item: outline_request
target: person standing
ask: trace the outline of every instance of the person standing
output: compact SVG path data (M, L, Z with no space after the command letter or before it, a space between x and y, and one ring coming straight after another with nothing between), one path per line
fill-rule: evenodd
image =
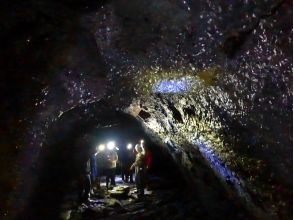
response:
M135 168L135 176L136 174L135 180L138 196L138 198L142 198L144 196L145 178L145 165L144 167L145 152L144 147L141 145L137 144L135 147L136 157L135 161L131 166L131 170Z
M96 156L96 152L95 152L91 155L90 160L90 172L91 182L92 194L93 192L93 188L96 182L97 174L97 169Z
M125 181L125 166L127 158L126 155L126 149L122 147L121 147L119 151L119 159L120 169L121 177L122 181Z
M102 173L103 173L103 169L105 169L105 165L107 158L106 160L105 149L105 145L103 144L101 144L97 147L95 156L96 162L96 182L95 184L97 189L100 189Z
M91 180L90 171L91 173L90 164L90 159L83 163L79 171L78 176L78 181L79 201L83 203L88 201L88 200L90 196L91 184Z
M118 156L115 150L109 150L107 154L108 166L106 172L106 187L108 190L109 186L109 181L112 186L114 186L116 185L115 181L116 165L118 160Z
M146 187L147 189L150 188L150 181L149 177L151 165L152 163L152 154L150 150L151 149L149 149L145 147L147 149L145 153L145 157L144 161L145 169L146 167L145 173Z
M124 147L122 150L122 158L120 158L121 162L122 179L124 182L128 182L133 183L133 172L130 168L134 160L134 154L132 150L132 144L128 144L125 149Z

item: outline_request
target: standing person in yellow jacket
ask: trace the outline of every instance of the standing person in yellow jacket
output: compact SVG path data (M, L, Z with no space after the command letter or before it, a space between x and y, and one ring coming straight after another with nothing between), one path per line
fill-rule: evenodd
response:
M135 147L136 157L135 162L132 164L130 169L136 168L135 169L135 176L136 174L135 180L138 196L138 198L142 198L144 196L145 178L145 168L144 164L145 156L145 151L143 146L138 144Z
M107 161L106 176L106 186L107 190L109 186L109 181L112 186L114 186L116 185L115 180L116 167L118 159L118 156L115 150L109 150L107 153L107 157L108 163Z

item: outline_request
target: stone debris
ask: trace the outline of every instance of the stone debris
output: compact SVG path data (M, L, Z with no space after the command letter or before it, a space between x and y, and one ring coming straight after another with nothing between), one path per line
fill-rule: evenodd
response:
M136 194L136 189L134 184L125 185L122 183L108 191L103 187L93 195L89 201L80 205L77 209L68 210L63 213L64 220L78 220L101 219L115 219L119 220L124 219L202 219L212 219L214 218L225 219L228 212L237 219L254 219L250 213L245 212L242 208L235 205L225 197L221 199L222 203L214 204L225 211L207 213L206 205L200 202L194 191L191 191L183 185L174 186L171 180L168 180L157 177L152 179L157 182L157 186L161 184L166 184L154 189L150 186L149 190L145 189L145 196L142 198L138 198ZM212 204L214 203L207 198L204 198L205 203ZM101 195L96 195L101 193ZM114 194L116 198L113 197Z
M130 192L130 187L126 186L116 186L118 187L114 187L112 190L108 191L109 195L114 198L127 198L128 196L129 190Z
M107 190L103 187L95 192L87 202L80 205L77 209L73 210L66 210L62 215L62 219L79 220L93 218L97 219L101 218L114 219L128 219L131 217L142 218L144 219L154 215L156 212L160 212L159 206L166 206L168 210L173 209L167 204L171 202L172 195L178 190L174 190L169 187L165 191L162 186L161 189L145 189L145 197L139 199L137 196L136 189L134 184L126 186L122 184L115 187L111 190ZM159 181L157 180L161 178L156 178L157 182L157 185L161 183L166 183L169 181ZM165 214L170 211L166 211Z

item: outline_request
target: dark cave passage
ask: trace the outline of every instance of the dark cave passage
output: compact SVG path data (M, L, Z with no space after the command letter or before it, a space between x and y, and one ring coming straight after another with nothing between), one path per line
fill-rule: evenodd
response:
M228 217L228 219L247 219L252 217L243 207L236 197L230 196L203 158L199 158L196 170L200 178L197 183L188 177L163 145L156 141L146 133L140 123L134 118L124 113L113 111L106 108L95 117L101 122L93 121L93 115L88 118L76 116L82 115L83 109L75 109L62 115L48 138L48 145L44 149L42 162L38 171L38 182L30 201L29 205L24 212L19 215L18 219L65 219L66 213L71 213L71 219L114 219L118 218L125 219L135 219L139 218L148 219L155 216L159 218L174 218L173 213L177 215L176 219L181 219L187 216L193 216L199 218L213 218L219 216ZM101 177L103 183L100 191L93 194L89 198L91 202L84 204L79 199L79 176L86 173L86 165L93 151L99 143L105 143L109 141L115 141L116 145L120 150L128 143L138 143L140 139L145 139L145 144L153 155L152 165L148 175L150 184L151 195L147 195L144 201L137 201L134 196L135 184L127 185L129 193L126 197L117 199L105 191L105 175ZM182 202L190 207L178 207L175 212L170 212L173 206L181 206ZM121 171L118 163L116 170L116 177L121 178ZM119 203L119 207L113 207L108 201L115 201ZM127 187L120 178L117 187ZM141 211L138 213L137 207L138 203ZM95 208L100 207L98 212L94 212ZM160 206L154 205L162 202ZM104 204L104 210L100 205ZM102 102L95 105L99 106Z
M74 209L78 207L80 202L78 199L78 180L80 175L85 173L85 166L93 151L100 143L106 142L111 140L116 142L116 146L123 148L128 143L137 144L142 138L153 156L150 172L150 176L162 178L169 184L165 188L179 186L184 187L186 184L186 180L175 163L173 162L172 158L165 149L159 146L148 137L139 123L130 116L123 113L114 113L115 117L110 119L108 111L108 117L102 118L103 126L99 127L91 121L90 125L81 120L77 122L73 121L71 117L75 113L68 117L66 114L61 118L59 123L52 130L46 146L42 153L43 157L39 168L37 172L38 178L38 183L30 202L25 212L19 215L18 219L56 219L60 218L60 214L66 206L67 209ZM118 164L115 174L118 176L122 173Z

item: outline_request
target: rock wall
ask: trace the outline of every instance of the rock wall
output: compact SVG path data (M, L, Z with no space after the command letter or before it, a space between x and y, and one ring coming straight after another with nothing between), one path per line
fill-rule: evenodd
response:
M155 0L149 1L120 0L103 2L98 4L91 1L69 3L68 1L49 2L6 3L3 8L7 10L1 14L7 22L3 27L1 42L4 46L2 64L5 74L3 87L4 115L7 119L2 130L5 137L3 144L4 153L9 153L9 158L1 163L13 168L13 172L3 171L4 191L11 191L10 197L3 199L17 210L22 204L13 202L15 197L27 200L34 185L35 168L42 164L41 156L49 130L73 109L82 107L85 114L96 114L90 104L103 99L114 109L128 112L142 122L150 134L157 138L170 152L180 166L184 167L187 176L199 176L199 161L207 161L228 191L234 191L258 213L269 213L268 218L291 219L292 207L292 155L292 13L292 1L221 1L193 1Z
M292 203L292 180L288 177L292 170L292 140L291 135L292 125L287 122L292 120L292 66L290 45L292 44L291 30L289 20L292 14L290 2L260 2L250 1L242 2L204 1L192 2L188 1L178 2L166 1L143 3L139 5L133 2L126 4L122 1L106 5L96 14L98 22L94 26L97 42L108 65L110 72L108 76L116 93L110 92L113 102L122 108L130 103L129 96L137 97L128 111L139 118L147 127L167 144L173 154L182 154L179 164L184 165L191 171L193 165L188 150L183 147L186 142L198 148L224 182L232 184L240 196L263 212L274 218L288 218L291 208L287 205Z

